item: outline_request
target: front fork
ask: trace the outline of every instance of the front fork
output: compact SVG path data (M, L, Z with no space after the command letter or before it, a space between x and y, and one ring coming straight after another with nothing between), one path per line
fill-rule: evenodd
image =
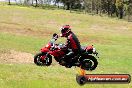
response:
M44 58L46 62L46 65L49 61L48 56L49 55L48 51L45 55L45 58Z

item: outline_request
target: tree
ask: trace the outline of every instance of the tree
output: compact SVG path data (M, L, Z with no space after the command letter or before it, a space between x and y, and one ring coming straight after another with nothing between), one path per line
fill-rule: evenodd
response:
M128 21L132 21L132 0L129 4L128 9Z
M77 4L75 3L81 3L79 2L83 0L58 0L56 1L60 2L64 4L64 9L69 10Z
M35 8L36 7L38 6L38 0L35 0L36 2Z
M9 0L8 3L8 5L11 5L11 1Z
M116 0L116 5L117 13L117 17L118 15L121 20L123 18L123 14L124 10L123 12L124 8L123 0Z

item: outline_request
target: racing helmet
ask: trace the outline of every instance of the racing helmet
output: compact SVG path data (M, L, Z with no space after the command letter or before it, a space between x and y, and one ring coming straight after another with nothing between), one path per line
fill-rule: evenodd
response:
M62 35L60 36L65 37L66 37L71 30L71 27L69 25L65 25L61 27L61 33Z

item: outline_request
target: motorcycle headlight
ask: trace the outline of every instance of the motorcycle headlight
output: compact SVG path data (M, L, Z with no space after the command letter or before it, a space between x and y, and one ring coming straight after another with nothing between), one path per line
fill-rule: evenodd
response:
M46 46L47 47L49 47L48 43Z

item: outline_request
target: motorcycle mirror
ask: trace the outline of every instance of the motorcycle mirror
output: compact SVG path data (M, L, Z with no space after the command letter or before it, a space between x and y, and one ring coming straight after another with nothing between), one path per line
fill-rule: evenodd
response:
M56 33L54 33L52 38L56 40L58 39L58 34Z

